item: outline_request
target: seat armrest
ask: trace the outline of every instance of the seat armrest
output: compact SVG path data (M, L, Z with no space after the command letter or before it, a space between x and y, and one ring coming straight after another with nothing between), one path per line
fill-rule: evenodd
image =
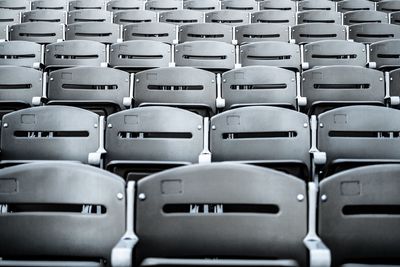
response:
M309 251L310 267L330 267L331 259L331 255L330 251L322 241L319 237L315 236L316 237L310 237L305 238L304 243L305 245Z

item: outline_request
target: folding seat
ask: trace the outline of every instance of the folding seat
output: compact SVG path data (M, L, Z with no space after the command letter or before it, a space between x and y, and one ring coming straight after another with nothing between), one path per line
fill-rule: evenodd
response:
M297 22L298 24L309 23L327 23L342 24L342 20L341 13L333 11L317 10L309 10L311 11L307 11L299 12L297 16Z
M387 13L382 12L378 11L360 10L362 11L356 11L346 12L343 16L343 23L346 25L350 25L362 23L388 23L389 21Z
M397 69L390 71L388 75L388 85L389 89L390 103L392 106L396 106L396 109L400 104L400 71ZM399 48L397 45L396 47L397 51ZM392 44L390 45L394 45L396 44Z
M40 10L36 10L25 12L22 13L22 17L21 19L23 23L26 22L51 22L64 24L66 21L66 12L58 10L51 10L44 9Z
M98 10L91 10L87 9L89 10L77 10L68 12L67 20L67 24L70 24L84 22L101 22L112 23L113 18L113 14L112 13L108 11Z
M400 223L399 210L400 206L399 197L400 179L399 181L400 168L398 164L390 164L388 165L378 165L358 168L334 175L321 182L320 187L319 214L319 234L331 249L333 266L357 266L361 267L372 266L399 266L400 249L398 245L400 238L398 227Z
M4 9L17 10L22 11L31 9L30 8L30 2L27 0L1 0L0 3L0 9Z
M301 62L300 55L300 47L295 44L280 42L261 42L251 43L244 45L240 46L240 61L239 61L242 66L262 65L269 66L273 66L291 69L295 70L299 70Z
M100 148L100 134L101 130L100 123L100 117L96 114L92 112L74 107L62 106L45 106L24 109L5 114L2 121L1 138L1 164L5 166L38 161L74 161L96 165L100 164L100 158L102 150Z
M222 0L221 3L221 9L233 10L237 10L250 11L250 12L259 10L258 9L258 5L256 1L254 0Z
M211 70L222 70L231 69L235 68L235 49L234 45L222 42L214 41L194 41L192 42L188 42L181 44L175 45L175 62L176 66L187 66Z
M21 41L10 41L8 42L0 42L0 65L10 65L26 67L39 68L42 61L42 52L41 45L33 42Z
M175 10L171 11L161 12L159 15L159 21L162 22L170 23L178 25L192 23L202 23L204 20L203 12L194 10Z
M12 66L0 66L0 119L5 114L12 111L41 104L41 100L43 93L43 88L42 84L43 76L41 71L31 68ZM17 44L14 49L17 49L21 46Z
M89 109L101 115L107 115L130 107L132 100L130 90L130 78L128 73L120 70L110 68L98 67L76 67L72 68L64 69L54 71L49 74L48 93L48 104L53 105L67 105L76 106Z
M327 0L304 0L298 2L298 11L318 10L335 11L336 11L336 9L335 2Z
M381 11L389 13L400 11L400 2L396 0L384 0L376 3L376 9L377 11Z
M282 24L270 24L267 26L263 23L252 24L237 26L235 29L235 36L238 44L239 44L268 41L274 41L289 42L289 26Z
M326 40L324 41L320 41L314 42L304 45L303 54L303 59L302 68L307 69L316 67L320 66L343 65L350 65L366 67L367 63L367 50L364 44L354 42L338 40Z
M164 11L177 10L182 9L183 3L183 1L181 0L148 0L145 4L145 8L146 10L150 10L157 11L157 12Z
M400 130L400 111L398 110L385 107L371 106L348 106L331 110L318 116L318 124L319 124L317 136L318 142L318 150L326 153L326 162L321 171L324 177L356 167L368 165L394 163L399 163L400 155L400 151L396 148L400 142L399 134Z
M262 10L264 11L255 12L251 14L251 23L263 23L274 24L295 25L296 23L296 19L295 12L288 11L272 10ZM269 28L269 24L268 26L262 26L265 28Z
M131 10L127 11L123 11L115 12L113 16L114 16L114 23L122 25L125 25L133 23L145 23L143 22L150 23L148 22L156 23L157 21L157 13L152 11L144 10Z
M260 2L260 10L272 10L285 11L289 11L296 12L296 1L288 0L265 0Z
M28 23L23 23L10 26L9 31L9 40L14 41L14 40L36 42L42 44L46 44L56 42L64 39L64 24L53 23L49 22L26 22Z
M390 14L390 23L393 24L400 25L400 10L399 12L395 12Z
M400 38L400 26L391 24L383 23L360 23L362 24L357 24L349 26L349 39L352 39L357 42L370 43L391 39L396 39Z
M107 11L114 12L132 10L143 10L144 8L144 1L142 0L112 0L108 2L107 3L106 7Z
M109 58L110 64L112 67L129 71L132 71L144 69L162 67L169 67L171 60L171 45L160 42L149 40L136 40L134 41L128 41L111 45Z
M2 226L0 230L0 237L2 241L0 245L1 266L41 266L45 267L56 266L109 266L111 251L124 233L126 220L125 194L125 182L119 177L100 169L76 163L31 163L0 170L0 183L3 189L0 195L1 211L0 222Z
M182 25L179 28L179 43L182 43L190 41L199 41L203 40L218 41L229 43L232 43L233 39L233 30L232 26L227 25L223 24L209 23L198 23L194 24L190 24Z
M14 25L20 23L20 14L21 14L19 10L0 9L0 40L5 40L8 38L8 34L7 29L8 31L8 26Z
M67 25L66 34L66 40L90 40L99 42L107 44L114 43L118 42L120 33L120 28L118 24L109 23L105 22L82 22L80 23L76 23Z
M337 2L337 6L338 12L346 13L347 12L352 11L367 10L374 11L375 9L375 5L372 1L364 0L345 0Z
M249 13L244 11L236 10L222 10L220 11L215 11L206 13L205 20L205 22L218 23L227 24L233 26L238 26L244 24L248 24L249 22Z
M69 11L78 10L92 9L101 10L105 10L106 2L105 0L72 0L74 1L69 1Z
M346 26L337 24L317 23L308 23L304 24L297 25L292 27L292 37L296 42L300 44L313 42L323 40L347 40L347 33Z
M56 10L60 10L67 11L68 7L68 5L67 0L35 0L31 2L31 10L40 10L45 9Z
M176 67L172 68L160 68L148 70L140 72L135 75L135 87L134 91L135 107L160 105L165 106L174 106L194 110L199 113L208 115L216 112L216 106L217 86L215 74L204 70L187 67Z
M106 64L106 49L107 51L106 45L98 42L86 40L73 40L69 41L66 41L54 43L47 45L45 51L45 62L46 70L50 71L55 69L72 67L77 66L100 66Z
M387 40L374 43L370 44L370 60L369 64L376 68L381 69L387 69L396 68L400 67L400 40L395 39L391 40Z
M204 0L200 1L196 0L185 0L183 3L184 10L185 9L203 11L208 11L219 10L219 0Z
M124 26L123 31L123 41L136 40L151 40L158 41L166 43L171 44L175 43L177 38L176 29L175 25L168 23L133 23Z
M106 136L106 168L111 171L118 174L128 180L137 180L147 175L158 171L175 167L199 162L199 157L203 150L203 118L195 113L181 109L170 107L159 107L143 107L131 109L114 114L108 117L107 121Z
M302 73L302 96L307 99L307 103L306 108L311 115L313 113L318 114L328 109L340 106L349 105L371 104L376 105L384 105L385 89L384 74L379 71L358 66L325 66L309 70Z

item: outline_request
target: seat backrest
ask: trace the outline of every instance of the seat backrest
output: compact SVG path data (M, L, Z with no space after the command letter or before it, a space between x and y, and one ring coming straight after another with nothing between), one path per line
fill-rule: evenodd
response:
M153 23L132 23L124 26L123 31L123 37L124 41L135 40L151 40L158 41L170 44L173 44L176 39L176 26L172 24L168 23Z
M22 13L22 19L21 17L22 22L47 22L60 23L62 24L66 22L66 12L61 10L43 9L38 9L40 10L35 10Z
M106 1L104 0L72 0L74 1L69 1L69 9L70 11L77 10L94 9L97 10L105 10Z
M289 11L296 12L296 1L288 0L265 0L260 2L260 10L270 10Z
M107 11L114 12L124 11L131 10L140 10L144 9L144 1L140 0L113 0L108 2L107 1L106 7Z
M81 164L63 163L32 163L6 168L0 170L0 183L1 187L0 202L5 208L0 217L0 237L2 241L0 245L0 253L4 259L10 258L16 260L34 259L41 260L55 259L72 260L78 257L95 261L110 260L111 250L124 233L125 225L125 182L117 176L100 169ZM25 242L27 237L32 238L31 242Z
M115 12L113 16L114 18L114 23L120 24L121 25L125 25L133 23L140 23L149 22L156 23L157 21L157 13L153 11L145 10L129 10L127 11L123 11Z
M272 41L289 42L289 29L288 25L282 24L270 24L266 25L263 23L254 23L252 24L237 26L235 29L235 36L238 44L253 43L255 42Z
M92 9L85 9L83 10L76 10L68 12L67 20L67 24L71 24L85 22L102 22L111 23L112 21L112 13L108 11Z
M258 10L258 6L257 1L253 0L225 0L221 1L221 9L234 10L240 10L252 12Z
M319 10L311 10L307 11L303 11L298 13L297 16L297 22L298 24L309 23L324 23L337 24L341 24L342 20L341 13L333 11Z
M400 181L399 177L400 173L399 165L388 165L384 164L359 168L334 175L321 182L320 187L320 196L326 196L319 202L319 234L324 242L330 249L332 254L333 266L339 266L346 263L373 262L382 266L391 262L398 262L400 251L398 244L400 240L400 233L397 228L400 223L399 211L400 203L399 195Z
M360 10L358 11L354 11L346 12L343 16L343 23L346 25L350 25L362 23L389 23L388 14L380 11L368 10Z
M350 11L369 10L375 10L375 5L373 1L363 0L345 0L343 1L339 1L337 4L338 13L339 12L345 13Z
M162 22L171 23L177 25L187 24L192 23L201 23L204 21L204 17L203 12L194 10L172 10L174 11L170 11L160 12L159 17L159 21Z
M196 0L185 0L183 3L184 10L185 9L203 11L209 11L218 10L219 8L219 0L204 0L200 1Z
M35 0L31 2L31 9L34 10L40 10L44 9L57 10L67 11L68 5L67 0Z
M67 26L66 33L66 40L90 40L99 42L107 44L114 43L118 42L119 36L120 28L118 24L109 23L105 22L82 22L80 23L75 23Z
M64 26L63 24L47 22L28 22L26 23L17 24L10 26L9 33L10 40L30 41L42 44L47 44L55 42L58 40L63 40L64 36Z
M394 68L400 66L399 60L400 56L400 40L395 39L391 40L387 40L374 43L370 44L370 61L376 63L376 67L381 69L390 68Z
M229 43L232 43L233 37L233 30L232 26L227 25L223 24L209 23L196 23L192 24L181 25L179 28L179 42L182 43L192 41L205 41L203 40L217 41Z
M333 11L337 10L336 9L336 5L334 1L324 0L305 0L303 1L299 1L298 4L298 11L318 10Z
M306 24L300 24L292 27L292 38L297 42L295 43L301 44L313 42L323 40L347 40L347 31L346 26L338 24L318 23L308 23Z
M251 23L262 23L264 28L269 28L271 24L288 25L295 25L296 23L296 17L295 12L290 11L272 10L262 10L264 11L255 12L251 14ZM264 24L269 24L267 25Z
M159 12L164 11L177 10L182 9L183 1L181 0L148 0L145 4L145 9L147 10L151 10Z
M99 120L99 116L89 111L73 107L63 106L46 106L25 109L6 114L3 118L1 136L1 151L3 160L12 162L17 161L52 160L58 160L79 161L84 163L88 163L88 155L97 151L99 147L99 132L98 128Z
M390 90L389 95L392 96L400 96L400 70L398 69L396 69L389 72L389 88ZM396 47L397 49L399 48L397 47Z
M390 15L390 23L393 24L400 25L400 11L392 13Z
M19 11L29 10L30 8L30 2L27 0L1 0L0 3L0 9L18 10Z
M384 40L393 39L400 39L400 25L389 24L385 23L362 23L360 24L354 24L349 27L349 38L357 42L372 43Z
M0 65L10 65L28 67L33 67L35 63L41 62L41 45L33 42L21 41L11 41L7 42L0 42Z
M20 23L21 12L18 10L4 9L0 9L0 38L1 40L5 40L7 39L9 34L8 34L7 30L9 26Z
M400 11L400 2L399 2L395 0L384 0L376 3L376 9L379 11L381 11L389 13Z
M205 22L214 23L220 23L229 25L234 26L238 26L244 24L248 24L249 22L250 13L249 13L245 11L237 10L221 10L219 11L215 11L209 12L205 14Z

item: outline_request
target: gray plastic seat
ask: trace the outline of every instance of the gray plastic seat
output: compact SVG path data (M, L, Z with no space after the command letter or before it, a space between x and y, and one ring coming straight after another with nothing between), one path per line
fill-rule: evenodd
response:
M366 48L364 44L360 43L338 40L326 40L314 42L304 45L304 51L303 55L304 63L302 67L305 69L321 66L342 65L350 65L366 67L367 63L367 53Z
M217 41L229 43L232 43L233 39L233 30L232 26L227 25L223 24L209 23L196 23L192 24L181 25L179 28L179 43L194 41L205 41L203 40Z
M102 22L111 23L112 21L112 17L113 17L112 13L108 11L98 10L92 10L86 9L88 10L77 10L68 12L67 20L67 24L79 23L84 22Z
M391 13L400 11L400 2L395 0L385 0L377 2L376 6L376 10L379 11L388 12L386 13Z
M123 41L138 40L151 40L158 41L170 44L173 44L176 39L176 29L175 25L168 23L133 23L124 26L123 31Z
M253 11L257 11L258 9L258 5L256 1L254 0L222 0L221 3L221 9L234 10L240 10L252 12Z
M400 10L399 12L395 12L390 14L390 23L393 24L400 25Z
M125 25L133 23L151 23L149 22L156 23L157 21L157 13L152 11L146 10L131 10L127 11L123 11L115 12L113 16L114 18L114 23L122 25Z
M335 2L327 0L304 0L298 2L298 11L318 10L332 11L336 11L336 9Z
M187 66L205 69L214 70L220 70L233 69L235 66L235 49L234 45L223 42L213 41L195 41L191 42L187 42L182 44L175 45L175 62L176 66Z
M341 24L342 20L341 13L333 11L317 10L309 10L311 11L307 11L299 12L297 15L297 22L298 24L309 23L322 23Z
M177 10L161 12L159 14L159 21L173 24L178 25L193 23L202 23L204 20L203 12L194 10L189 10L185 9L187 10Z
M143 10L144 8L144 1L142 0L112 0L108 2L106 7L107 11L114 12L124 11L133 10Z
M73 107L63 106L45 106L43 107L36 107L15 111L4 116L2 121L1 142L1 164L4 165L25 163L35 161L47 161L51 160L68 161L73 161L85 163L91 163L92 155L98 151L100 143L99 120L99 116L92 112L86 110Z
M279 67L297 70L299 70L301 62L300 57L300 47L295 44L280 42L259 42L247 44L240 47L240 64L243 66L262 65Z
M297 25L292 27L292 38L299 44L308 43L323 40L347 40L347 33L346 26L337 24L319 23L309 23Z
M384 40L393 39L400 39L400 25L396 25L384 23L363 23L361 24L354 24L349 27L349 39L352 39L357 42L368 43L372 43Z
M163 67L168 67L171 60L171 45L160 42L148 40L136 40L134 41L128 41L111 45L110 52L110 65L115 68L126 70L136 70L152 68Z
M239 26L238 25L235 29L236 34L235 35L238 44L252 43L257 42L270 41L274 41L289 42L289 28L287 25L279 24L272 24L266 25L262 23L257 23L255 24L251 24Z
M303 266L307 266L307 250L302 241L307 232L307 201L297 201L296 195L306 195L306 186L304 182L290 175L263 168L238 164L218 163L183 167L149 176L138 182L138 193L147 196L146 201L136 200L136 230L139 240L136 257L140 260L145 259L140 266ZM232 236L241 241L233 242Z
M394 98L400 99L400 73L399 69L396 69L389 72L389 94L391 98L391 100ZM394 101L391 101L393 106L397 106L400 105L392 102ZM398 45L395 49L399 49ZM396 101L399 102L400 102L400 101Z
M270 10L289 11L296 12L296 1L288 0L265 0L260 2L260 10Z
M321 182L320 187L320 195L327 198L319 202L319 233L331 250L333 266L397 266L400 250L398 245L400 238L398 227L400 221L398 210L400 204L399 197L400 179L399 181L400 168L398 164L384 165L386 164L358 168L332 176ZM366 265L367 262L375 263Z
M215 74L204 70L187 67L175 67L173 68L160 68L148 70L140 72L135 75L135 87L134 91L135 107L146 106L177 106L192 110L201 110L210 113L216 113L216 99L217 87Z
M30 8L30 2L27 0L1 0L0 3L0 9L18 10L20 11L29 10Z
M121 178L100 169L81 164L63 163L34 163L16 166L0 170L0 181L3 191L0 197L0 202L4 208L0 217L0 237L2 241L0 252L2 256L0 266L48 266L108 266L106 262L110 260L112 249L124 233L125 225L125 183ZM122 196L123 202L116 196ZM30 242L25 242L29 236Z
M69 1L69 11L78 10L94 9L97 10L105 10L106 2L105 0L72 0L74 1Z
M33 42L19 41L11 41L7 42L0 42L0 65L10 65L26 67L33 67L37 68L40 64L42 59L41 58L41 45Z
M183 1L181 0L148 0L145 4L145 9L147 10L151 10L159 12L164 11L177 10L182 9L183 3Z
M356 66L325 66L306 71L302 73L302 96L307 97L307 109L309 113L314 113L318 114L327 109L345 105L358 105L365 104L384 105L385 91L384 74L377 70Z
M212 23L220 23L229 25L234 26L238 26L244 24L248 24L249 22L249 18L250 14L248 12L237 10L221 10L219 11L215 11L206 13L205 18L205 22Z
M64 24L66 21L66 12L58 10L44 9L40 10L39 8L39 10L35 10L26 12L24 12L23 11L21 20L24 24L24 22L48 22L59 23Z
M0 38L1 40L5 40L8 38L8 34L7 29L8 31L8 26L14 25L20 23L20 14L21 14L19 10L0 9Z
M343 23L346 25L350 25L362 23L389 23L388 14L383 12L370 10L363 10L359 11L355 11L347 12L343 15Z
M203 11L209 11L218 10L219 8L219 0L204 0L200 1L196 0L185 0L183 3L184 10L185 9Z
M48 93L49 104L57 104L77 106L92 110L102 115L108 115L131 106L129 73L119 70L110 68L98 67L75 67L73 68L63 69L51 72L49 76Z
M342 1L339 1L337 4L337 8L338 12L346 13L347 12L353 11L368 10L373 11L375 10L375 6L374 2L366 0L346 0Z
M310 165L310 127L305 127L309 121L307 115L293 110L276 107L260 106L253 106L251 107L243 107L226 111L211 118L210 145L213 162L228 161L236 161L260 165L270 167L290 173L300 178L307 179Z
M268 28L270 24L278 24L291 25L295 25L296 23L296 17L295 12L290 11L272 10L262 10L264 11L255 12L251 14L251 23L265 23L269 24L262 27Z
M385 69L396 68L400 67L400 40L395 39L393 40L389 40L377 42L370 45L370 61L374 63L378 69Z
M26 22L28 23L23 23L10 26L9 31L9 37L11 41L17 40L22 41L29 41L38 43L42 44L46 44L56 42L59 40L63 40L64 34L64 25L62 24L47 22Z
M106 46L103 44L98 42L85 40L72 40L70 41L66 41L50 44L46 46L45 55L45 65L47 70L51 70L59 68L64 68L78 66L100 66L106 62Z
M323 127L318 127L318 150L326 152L327 160L323 172L325 176L355 167L369 165L385 163L399 163L400 159L400 151L394 148L399 145L400 140L398 137L400 129L400 111L398 110L385 107L371 106L349 106L335 109L319 115L318 119L319 125L323 125Z
M90 40L108 44L117 42L119 38L119 33L120 29L118 24L109 23L103 22L83 22L79 23L76 23L68 25L66 31L66 40Z
M169 107L143 107L126 110L109 116L106 123L113 126L106 129L106 168L122 176L127 180L137 180L150 173L173 167L195 163L198 163L199 156L203 149L203 118L195 113L181 109Z
M67 11L68 7L68 3L67 0L35 0L31 2L31 9L34 10L58 10Z
M223 73L222 78L222 96L225 100L225 108L228 109L244 106L261 105L270 105L288 107L294 109L297 107L296 99L297 95L297 83L296 74L293 72L282 68L265 66L248 66Z

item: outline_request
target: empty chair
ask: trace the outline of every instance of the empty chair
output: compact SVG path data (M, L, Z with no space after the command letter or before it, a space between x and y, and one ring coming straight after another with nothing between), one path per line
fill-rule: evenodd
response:
M387 69L400 67L400 40L395 39L393 40L387 40L374 43L370 44L370 65L372 62L375 68L382 69Z
M119 25L117 24L102 22L82 22L80 23L76 23L68 25L66 31L66 40L90 40L99 42L107 44L112 43L116 43L119 38Z
M346 40L347 37L346 26L337 24L319 23L310 23L306 24L300 24L292 27L292 37L298 44L307 43L323 40Z
M206 13L205 18L205 22L227 24L232 26L236 26L249 23L249 13L244 11L236 10L223 10L219 11L215 11Z
M2 207L0 237L3 241L0 246L1 266L55 266L59 265L68 266L107 266L111 258L111 251L124 233L125 229L125 182L119 177L103 170L82 164L64 163L31 163L0 170L0 183L4 189L0 197L0 202ZM31 242L23 242L27 237L32 238Z
M256 1L254 0L222 0L221 3L221 7L222 9L235 10L239 10L250 11L250 12L259 10L258 9L258 5Z
M22 13L22 16L21 21L24 22L51 22L64 24L66 21L66 12L58 10L44 9L38 9L40 10L35 10Z
M69 105L86 108L94 111L101 115L108 115L114 112L130 107L132 101L130 95L130 85L129 74L123 71L110 68L98 67L75 67L72 68L57 70L50 73L48 87L48 104Z
M28 23L23 23L10 26L9 33L9 39L13 41L14 40L27 41L36 42L42 44L46 44L56 42L64 39L64 25L62 24L47 22L26 22Z
M9 26L20 23L20 14L21 14L19 10L0 9L0 40L6 40L8 37L8 33L7 31Z
M397 69L389 72L389 94L392 107L393 106L399 106L400 104L400 71ZM398 47L395 48L398 49Z
M398 198L400 185L399 175L400 169L399 164L391 164L387 165L378 165L358 168L334 175L321 182L320 186L319 217L319 234L329 247L332 254L333 266L353 265L358 266L398 266L400 251L398 244L400 237L397 227L400 223L399 212L400 203ZM370 265L364 263L375 263Z
M0 42L0 65L11 65L18 66L39 68L42 60L41 57L41 45L33 42L21 41L11 41L7 42Z
M204 0L200 1L196 0L185 0L183 3L184 10L185 9L203 11L209 11L218 10L219 8L219 0Z
M345 0L343 1L339 1L337 4L338 13L339 12L345 13L350 11L367 10L371 10L371 11L375 10L375 5L372 1L364 0Z
M316 113L318 114L327 109L338 106L367 104L384 105L385 91L384 74L376 70L355 66L325 66L306 71L302 73L302 96L307 97L307 109L309 113Z
M243 44L248 43L268 41L274 41L289 42L289 28L287 25L279 24L274 24L266 26L266 25L259 23L255 24L251 24L239 26L238 25L235 29L236 34L235 35L238 44Z
M105 22L110 23L112 22L112 18L113 16L111 12L100 10L74 10L76 11L72 11L68 12L67 20L67 24L70 24L84 22Z
M247 67L239 68L223 73L222 78L222 98L225 99L225 109L235 108L243 106L262 105L271 105L287 107L294 109L297 107L296 102L298 84L295 72L281 68L265 66L249 66Z
M171 11L161 12L159 15L159 21L162 22L170 23L178 25L192 23L202 23L204 19L203 14L204 13L200 11L190 10L175 10Z
M265 0L260 2L260 10L272 10L285 11L289 11L296 12L296 2L291 0Z
M244 45L240 46L240 64L243 66L260 65L281 67L295 70L299 70L301 62L300 55L300 47L295 44L280 42L257 42Z
M105 0L74 0L69 2L69 11L78 10L92 9L101 10L105 10L105 6L106 4Z
M390 23L393 24L400 25L400 12L393 12L395 13L391 13L390 16Z
M298 11L318 10L335 11L336 11L336 9L335 2L327 0L304 0L298 2Z
M376 9L379 11L388 12L386 13L391 13L400 11L400 2L395 0L384 0L376 3Z
M220 70L233 69L235 66L235 47L232 45L227 43L215 41L195 41L191 42L187 42L182 44L175 45L175 62L176 66L187 66L206 69L213 70Z
M223 24L207 23L197 23L195 24L191 24L181 25L179 28L179 43L191 41L199 41L203 40L218 41L229 43L232 43L233 39L233 30L232 26L227 25Z
M215 113L216 109L216 96L217 90L216 75L210 72L204 70L187 67L177 67L173 68L160 68L148 70L140 72L135 75L135 87L134 92L135 106L152 106L157 105L182 107L188 109L198 111L203 114Z
M4 165L26 163L34 161L47 161L51 160L74 161L99 165L100 161L100 156L97 151L99 151L100 143L99 116L92 112L74 107L62 106L45 106L43 107L35 107L16 111L4 115L2 122L1 141L1 164Z
M30 2L27 0L3 0L1 1L0 2L0 9L18 10L20 11L29 10L30 8Z
M128 180L137 180L145 176L150 173L173 167L195 163L199 162L199 156L203 149L203 118L195 113L181 109L169 107L142 107L127 110L112 115L108 117L107 122L109 126L106 130L106 168L122 176Z
M69 41L65 41L50 44L46 46L45 55L45 65L47 70L53 70L59 68L64 68L78 66L100 66L106 62L106 46L103 44L98 42L85 40L73 40Z
M145 9L147 10L151 10L159 12L162 11L178 10L183 8L182 7L183 3L182 0L148 0L145 4Z
M270 10L262 10L264 11L255 12L251 14L251 23L263 23L274 24L295 25L296 23L296 19L295 12L290 11ZM269 25L264 25L265 30L267 30L271 26Z
M304 49L303 58L304 61L302 65L303 69L313 68L319 66L342 65L349 65L360 66L365 67L367 63L367 53L365 45L361 43L339 40L326 40L314 42L304 45Z
M346 12L343 16L343 23L346 25L350 25L362 23L389 23L388 14L383 12L370 10L362 10L360 11L356 11Z
M128 41L111 45L109 59L110 57L110 65L115 68L131 71L130 70L136 71L134 70L162 67L168 67L171 60L171 45L160 42L148 40L136 40L134 41Z
M138 192L147 197L144 201L137 199L136 214L136 232L139 238L136 257L139 261L144 260L140 266L156 265L163 266L202 266L206 265L221 266L274 266L307 266L307 250L302 241L307 232L307 200L297 201L296 196L306 196L306 186L304 182L290 175L268 169L246 165L221 163L182 167L152 175L138 182ZM241 242L232 242L233 236Z
M357 24L349 26L349 38L357 42L370 43L391 39L396 39L400 38L400 25L396 25L384 23L360 23L362 24Z
M170 44L174 43L176 39L176 29L175 25L168 23L130 23L132 24L125 25L123 29L123 41L136 40L151 40L158 41Z
M128 25L126 24L136 23L153 22L153 23L157 22L157 13L152 11L144 10L130 10L126 11L123 11L115 12L113 16L114 18L114 23L122 25Z
M342 22L341 13L333 11L317 10L309 10L311 11L307 11L299 12L297 16L297 22L298 24L307 23L328 23L341 24Z
M323 170L323 175L327 176L352 168L364 165L369 165L385 163L398 163L400 158L400 151L394 148L400 143L399 133L400 129L400 111L398 110L385 107L371 106L350 106L334 109L318 116L318 150L326 152L327 160Z
M290 173L300 178L307 178L310 165L310 128L304 126L309 124L307 115L293 110L276 107L260 106L254 106L252 107L243 107L226 111L211 118L210 145L213 162L226 161L236 161L255 164L270 167Z
M144 9L144 1L140 0L112 0L108 2L106 7L107 11L116 12L120 11L135 10L140 10Z
M68 5L67 0L35 0L31 2L31 9L34 10L47 10L45 9L54 10L60 10L67 11Z

